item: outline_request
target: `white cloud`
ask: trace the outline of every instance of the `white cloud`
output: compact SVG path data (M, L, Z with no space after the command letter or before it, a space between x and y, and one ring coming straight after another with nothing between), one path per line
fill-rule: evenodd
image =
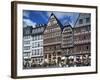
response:
M38 13L40 16L41 14L41 16L44 20L48 20L48 18L44 15L42 13Z
M29 14L31 14L27 11L23 11L23 16L29 18Z
M74 25L74 24L78 16L78 13L69 12L47 12L47 16L50 17L51 13L53 13L59 20L63 20L61 21L63 25L64 24L69 20L66 18L70 17L71 20L70 23L73 27Z
M49 18L52 12L48 12L46 14Z
M61 19L65 17L65 16L69 16L68 15L67 13L59 13L61 12L57 13L59 12L54 12L54 13L57 17L57 18Z
M23 25L24 27L28 26L32 26L35 27L36 23L32 21L29 19L23 19Z
M55 14L55 15L58 19L62 19L67 16L73 16L74 13L70 13L69 11L69 13L63 12L47 12L47 16L50 17L51 13Z

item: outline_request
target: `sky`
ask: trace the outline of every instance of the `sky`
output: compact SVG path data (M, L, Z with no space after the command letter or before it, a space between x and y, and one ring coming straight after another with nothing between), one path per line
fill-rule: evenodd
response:
M48 22L48 20L51 14L53 13L61 23L63 25L67 23L70 23L72 26L73 27L79 15L79 13L67 12L62 12L54 11L56 12L52 11L41 11L27 10L23 10L23 23L24 27L29 26L31 26L35 27L35 25L40 24L47 24Z

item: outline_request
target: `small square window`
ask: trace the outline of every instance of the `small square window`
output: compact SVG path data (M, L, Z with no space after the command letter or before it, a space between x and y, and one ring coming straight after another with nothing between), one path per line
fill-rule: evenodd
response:
M86 23L90 22L90 18L86 18Z
M83 23L83 19L80 19L79 22L79 24L82 24Z

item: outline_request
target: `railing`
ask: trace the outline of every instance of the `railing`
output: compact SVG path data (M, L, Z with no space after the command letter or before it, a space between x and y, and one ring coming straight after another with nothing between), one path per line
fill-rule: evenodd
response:
M57 42L53 42L51 43L44 43L43 46L52 45L61 44L61 41Z
M45 53L49 53L53 54L55 52L59 52L63 50L60 49L58 50L48 50L47 52L47 50L43 52Z
M82 41L78 40L80 41L74 41L74 44L79 44L88 43L92 41L90 40L80 40Z
M74 33L74 35L79 35L90 34L92 32L90 31L86 31L84 32Z
M22 58L26 59L30 59L32 57L26 56Z
M63 34L62 37L73 36L73 34Z
M73 46L73 44L62 44L62 47L68 47Z
M23 52L31 52L31 49L27 50L23 49Z
M31 57L43 57L43 54L39 55L31 55Z
M75 54L83 54L92 53L89 51L82 51L78 52L73 53Z

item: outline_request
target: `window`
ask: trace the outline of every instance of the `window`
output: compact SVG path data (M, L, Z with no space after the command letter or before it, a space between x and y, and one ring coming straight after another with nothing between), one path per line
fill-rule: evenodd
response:
M44 36L40 35L40 39L43 39L43 37Z
M61 41L61 37L56 37L56 41Z
M39 55L39 49L37 49L37 55Z
M39 40L39 35L37 35L37 40Z
M90 17L86 18L86 23L89 23L90 21Z
M57 44L56 49L60 49L60 47L62 46L58 45Z
M48 32L48 30L45 30L45 32Z
M87 26L86 29L86 31L90 31L90 26Z
M35 40L38 40L38 36L35 36Z
M32 44L33 49L34 48L39 47L41 46L40 42L36 42Z
M53 29L52 27L51 32L54 32L54 28Z
M89 46L86 46L87 51L89 48Z
M47 57L47 55L45 55L45 60Z
M83 40L86 39L86 36L83 36Z
M35 30L36 34L38 31L37 27Z
M51 22L50 23L49 21L48 26L51 26Z
M39 43L39 47L42 47L43 45L43 41L40 41Z
M49 58L51 58L51 55L49 53Z
M35 51L34 55L36 55L37 51L35 48L34 52Z
M40 47L40 42L37 42L37 47Z
M35 42L35 46L34 44L35 48L38 47L38 42Z
M40 49L40 53L42 56L43 52L43 48Z
M82 31L81 30L79 27L78 29L74 29L74 33L78 33Z
M26 30L26 32L24 33L29 34L30 32L30 30Z
M32 40L35 41L35 36L34 37L33 35Z
M34 60L37 61L37 58Z
M24 36L24 39L29 39L31 37L29 36Z
M40 30L43 31L44 29L42 26Z
M55 20L52 22L55 24L58 22Z
M32 55L36 54L35 53L35 50L32 50Z
M24 41L24 44L30 44L30 41Z
M24 46L24 50L29 50L30 48L30 46Z
M37 32L40 32L42 30L39 28L38 27Z
M52 19L56 18L53 16L55 15L51 16L51 20Z
M83 19L80 19L79 22L79 24L82 24L83 23Z
M33 34L35 30L33 28L32 32Z
M38 35L38 40L42 39L41 38L41 35Z
M39 55L41 55L41 49L39 49Z
M24 56L23 54L24 57L30 56L30 52L24 52Z
M34 42L33 44L32 42L32 48L36 47L35 46Z

